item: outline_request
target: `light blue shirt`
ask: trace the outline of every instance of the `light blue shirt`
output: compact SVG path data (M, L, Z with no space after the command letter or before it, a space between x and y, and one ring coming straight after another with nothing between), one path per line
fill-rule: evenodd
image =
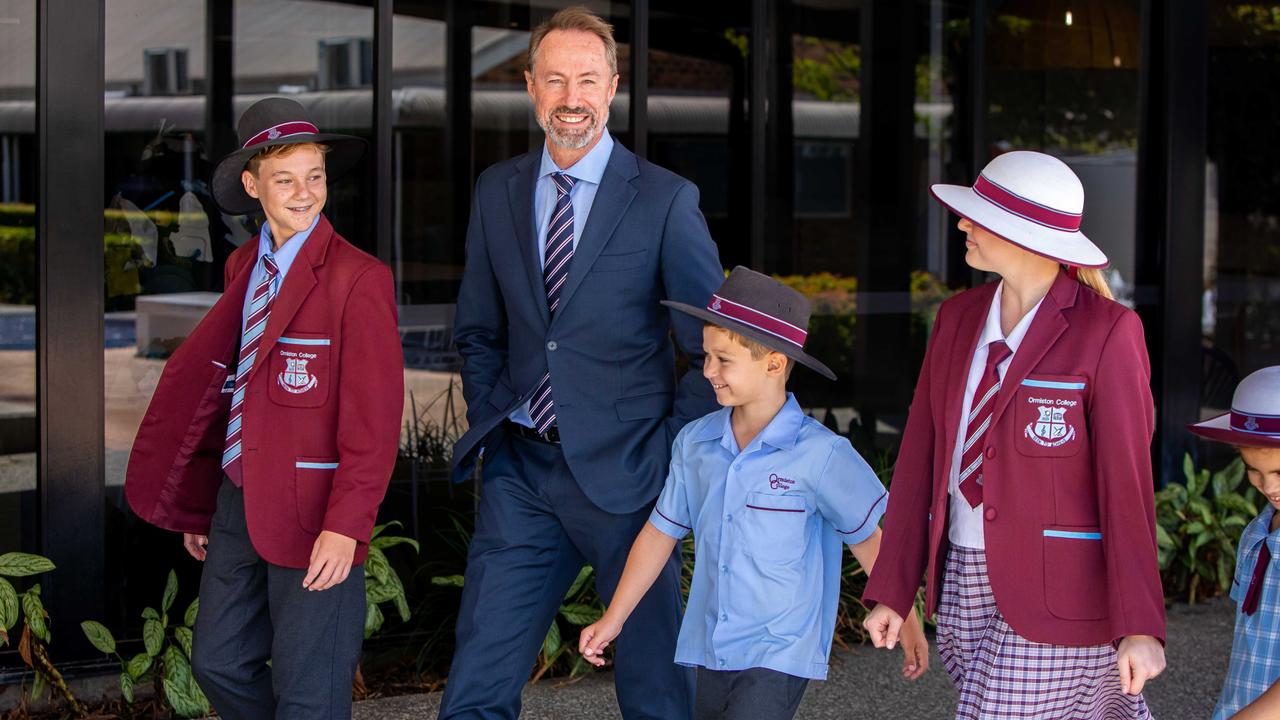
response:
M254 291L267 275L262 259L265 254L272 253L279 272L271 284L269 295L274 296L278 293L289 270L304 244L317 225L320 217L319 212L309 228L294 235L278 250L273 252L274 243L272 237L269 223L264 222L261 229L257 258L253 267L242 306L242 324L241 331L242 337L251 310L250 305Z
M534 219L540 264L545 264L545 249L549 224L555 208L558 192L550 175L562 172L574 178L575 184L569 193L573 209L574 223L572 242L575 251L615 144L606 129L596 145L584 156L568 169L561 169L552 158L546 143L544 141L540 166L534 189ZM534 426L529 412L529 403L527 402L509 415L510 420L530 427Z
M1255 700L1280 679L1280 531L1269 531L1275 509L1269 505L1245 529L1239 541L1236 567L1230 596L1238 604L1231 655L1225 683L1213 715L1214 720L1227 720ZM1253 615L1244 615L1238 608L1244 601L1264 543L1268 545L1272 558L1265 575L1257 609Z
M675 439L668 479L648 522L661 532L678 539L693 531L696 559L691 590L678 641L675 662L722 671L764 668L811 679L826 679L841 582L842 543L859 544L873 535L888 500L883 484L847 441L805 414L790 393L784 407L747 447L739 451L730 423L730 408L721 409L687 425Z

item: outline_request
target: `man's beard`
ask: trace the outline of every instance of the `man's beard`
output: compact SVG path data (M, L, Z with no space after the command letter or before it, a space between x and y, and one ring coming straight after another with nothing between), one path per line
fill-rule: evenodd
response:
M539 124L551 141L562 148L575 150L584 148L595 139L603 124L607 122L608 114L607 108L603 119L598 117L592 110L584 106L573 108L565 106L559 106L551 110L542 117L538 118ZM569 129L557 125L553 119L556 114L586 115L588 119L586 124L578 128Z

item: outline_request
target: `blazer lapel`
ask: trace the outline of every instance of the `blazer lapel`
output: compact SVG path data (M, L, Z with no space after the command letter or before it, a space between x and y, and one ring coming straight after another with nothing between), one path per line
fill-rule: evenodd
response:
M333 233L333 228L322 214L320 221L291 266L271 309L257 355L245 384L251 381L261 367L265 366L268 354L296 314L300 307L317 283L314 268L323 264Z
M533 196L540 157L540 153L530 151L516 164L516 172L507 180L508 198L520 256L525 267L530 290L533 297L533 307L537 308L544 324L550 323L550 313L547 305L542 266L537 240L534 236L536 225L533 208Z
M987 314L997 283L989 283L982 288L982 294L972 309L960 317L956 336L957 348L964 348L964 354L955 356L956 361L948 364L945 374L946 382L944 414L944 428L947 451L947 462L950 463L960 425L963 402L970 366L985 324ZM951 469L948 464L947 472L941 478L944 489Z
M638 191L631 181L639 174L635 156L619 143L615 143L609 162L598 189L582 234L574 251L565 285L561 290L560 301L562 308L569 302L619 223Z
M1074 305L1079 283L1071 278L1064 272L1060 272L1037 312L1026 335L1015 354L1002 382L1001 389L997 396L991 422L992 426L996 424L1014 396L1016 389L1037 365L1069 325L1062 311Z

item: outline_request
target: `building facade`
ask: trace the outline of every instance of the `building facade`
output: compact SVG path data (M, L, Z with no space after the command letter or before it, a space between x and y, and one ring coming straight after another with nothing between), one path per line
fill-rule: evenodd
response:
M801 403L869 448L892 450L903 425L934 310L949 294L986 281L966 267L956 220L928 197L931 182L970 183L987 160L1008 149L1037 149L1060 156L1081 176L1087 193L1083 230L1112 257L1108 280L1146 324L1159 422L1154 454L1159 483L1178 479L1184 452L1201 453L1182 426L1228 406L1235 379L1280 359L1280 170L1280 152L1268 142L1280 89L1280 4L1206 0L754 0L711 3L587 0L617 31L621 80L609 121L610 133L632 150L695 181L725 268L741 264L786 277L815 301L814 351L842 376L836 384L796 374ZM125 635L137 635L139 598L164 580L137 570L140 561L180 564L179 541L142 525L128 512L121 488L129 446L167 356L219 294L226 255L254 234L259 218L225 216L213 205L206 185L214 163L236 145L235 120L247 105L268 94L290 95L305 104L323 129L366 137L370 150L356 171L332 187L327 213L344 235L395 269L412 412L446 389L457 362L448 341L474 179L487 165L537 147L543 138L533 119L522 76L530 28L569 2L535 0L0 0L0 549L44 553L60 565L44 582L51 616L65 624L63 654L92 657L72 636L80 619L97 618ZM18 659L0 650L0 681Z

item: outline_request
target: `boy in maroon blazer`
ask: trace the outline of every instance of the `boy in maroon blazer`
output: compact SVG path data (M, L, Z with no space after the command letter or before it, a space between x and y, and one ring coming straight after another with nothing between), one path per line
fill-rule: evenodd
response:
M126 478L126 494L135 513L157 526L184 533L184 546L204 564L192 654L195 677L222 718L350 718L352 676L359 659L365 610L363 564L375 519L396 457L403 400L403 366L391 272L338 235L321 212L327 198L327 180L352 167L364 150L361 139L319 132L296 101L270 97L248 108L238 126L242 147L218 164L211 187L215 201L229 214L265 213L261 235L232 253L225 266L226 292L169 360L135 439Z

